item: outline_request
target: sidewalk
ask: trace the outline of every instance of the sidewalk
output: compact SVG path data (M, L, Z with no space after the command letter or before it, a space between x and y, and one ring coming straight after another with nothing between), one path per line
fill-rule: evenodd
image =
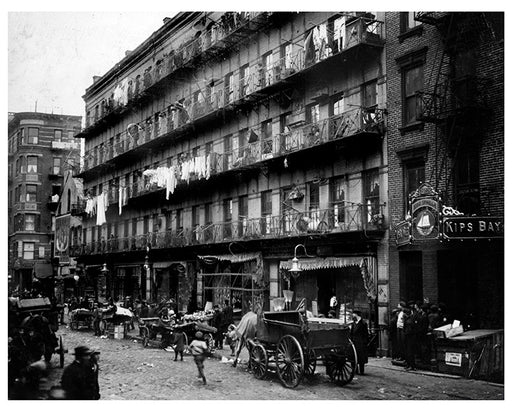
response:
M404 367L397 365L393 365L391 362L391 358L384 357L382 358L369 357L367 366L372 367L376 367L396 371L407 373L411 373L424 375L428 376L455 379L462 379L462 377L460 376L434 372L426 370L419 369L412 371L407 371Z

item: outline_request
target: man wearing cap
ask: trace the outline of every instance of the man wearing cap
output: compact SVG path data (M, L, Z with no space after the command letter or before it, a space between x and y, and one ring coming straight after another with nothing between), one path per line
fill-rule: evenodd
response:
M369 336L367 324L362 320L361 311L357 310L353 310L353 323L351 329L351 339L356 349L357 357L357 365L359 374L364 375L364 365L368 362L368 358L367 347Z
M198 371L198 378L202 379L204 384L206 385L206 379L204 373L204 362L208 353L208 348L206 343L203 339L203 334L199 330L195 335L195 340L192 341L190 345L190 350L194 358L194 363L195 361Z
M61 384L66 393L66 399L71 400L94 400L99 398L99 385L96 389L95 376L91 363L91 356L92 352L87 346L79 346L74 349L75 360L65 368L62 377Z

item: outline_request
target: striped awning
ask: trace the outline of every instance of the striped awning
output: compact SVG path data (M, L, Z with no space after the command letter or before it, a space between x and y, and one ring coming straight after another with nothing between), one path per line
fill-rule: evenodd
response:
M299 258L299 268L304 271L324 269L339 268L351 266L360 266L363 258L372 258L367 256L362 257L360 256L354 256L352 257L331 257L321 258L317 257L313 258ZM292 259L280 262L280 269L289 270L292 266Z
M247 252L249 253L232 254L210 255L198 255L198 259L206 261L213 260L224 261L228 261L232 263L240 263L254 260L258 260L262 258L261 252Z

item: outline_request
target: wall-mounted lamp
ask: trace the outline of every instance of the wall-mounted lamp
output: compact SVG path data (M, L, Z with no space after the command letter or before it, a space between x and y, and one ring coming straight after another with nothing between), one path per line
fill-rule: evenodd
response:
M307 252L305 246L301 244L299 244L295 246L294 253L294 257L292 260L292 266L289 270L290 273L295 279L298 278L302 270L299 266L299 260L297 257L297 250L300 246L301 247L303 248L306 255L307 255Z
M148 270L150 268L149 263L149 259L148 255L145 256L144 269Z
M106 275L109 271L108 267L107 269L107 265L105 262L102 267L101 272Z

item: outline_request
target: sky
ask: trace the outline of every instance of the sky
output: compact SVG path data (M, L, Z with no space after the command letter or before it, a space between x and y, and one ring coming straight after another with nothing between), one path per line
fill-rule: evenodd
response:
M84 115L85 106L82 97L92 82L93 75L103 75L125 56L125 51L133 50L162 25L164 17L171 17L175 12L9 12L8 17L8 112L35 111L36 103L38 112L52 112L56 114Z

